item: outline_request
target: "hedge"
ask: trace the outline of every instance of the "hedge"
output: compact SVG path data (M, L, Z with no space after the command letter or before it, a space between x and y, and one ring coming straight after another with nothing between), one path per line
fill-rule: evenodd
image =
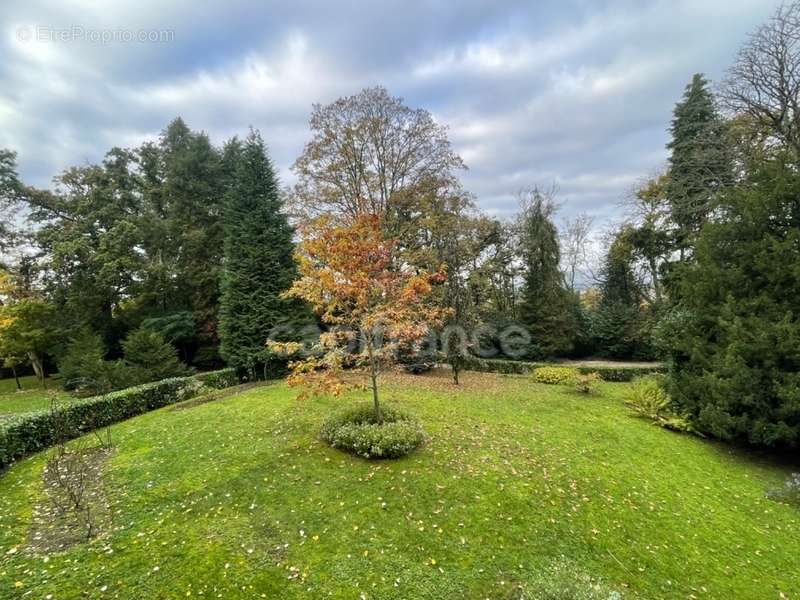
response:
M190 377L172 378L124 389L100 396L74 400L60 407L57 417L63 430L62 435L70 439L91 431L164 406L185 400L197 394L203 385L220 388L238 383L238 378L231 376L227 368ZM57 442L55 430L54 416L49 409L10 417L0 422L0 469L7 467L14 461L26 455L46 448Z
M578 367L578 371L583 374L593 373L597 373L602 380L610 382L629 382L638 377L645 375L659 373L666 373L667 369L663 366L642 366L640 367Z
M520 374L518 375L530 374L535 368L546 365L539 363L509 360L499 359L485 359L474 357L464 358L464 369L469 370L483 372L489 372L505 374Z
M484 359L472 357L465 361L465 369L474 371L524 375L531 374L536 368L557 366L564 367L573 367L569 364L547 363L542 363L497 359ZM577 371L582 374L597 373L602 380L612 382L628 382L641 375L667 372L664 366L629 366L625 367L607 366L576 366Z
M235 368L230 367L196 374L194 378L198 380L206 386L217 389L221 389L234 386L240 384L240 379Z

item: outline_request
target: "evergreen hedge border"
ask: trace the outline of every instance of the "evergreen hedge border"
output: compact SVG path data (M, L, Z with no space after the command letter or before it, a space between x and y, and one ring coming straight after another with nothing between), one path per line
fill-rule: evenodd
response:
M198 374L190 377L172 378L128 388L103 395L75 400L61 407L58 417L65 436L71 439L91 431L195 396L204 386L220 389L238 384L239 380L234 369L229 368ZM6 418L0 424L0 469L4 469L20 458L48 447L57 442L52 412L48 409Z
M538 368L555 366L575 368L581 374L597 373L603 381L612 382L628 382L640 376L655 373L665 373L667 368L662 366L654 367L647 366L633 367L572 366L567 364L530 362L501 359L486 359L471 357L464 362L464 368L467 370L505 374L528 375Z

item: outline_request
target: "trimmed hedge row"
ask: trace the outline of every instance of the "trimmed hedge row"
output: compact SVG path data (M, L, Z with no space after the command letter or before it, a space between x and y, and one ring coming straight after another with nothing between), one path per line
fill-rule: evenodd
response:
M474 357L464 359L464 369L475 371L508 374L526 375L532 373L534 369L546 365L539 363L499 359L485 359Z
M642 366L640 367L578 367L578 371L583 374L593 373L597 373L602 380L610 382L629 382L640 376L659 373L662 374L668 372L665 366Z
M222 389L240 384L240 379L235 368L230 367L212 371L195 374L194 378L198 380L206 386L216 389Z
M545 367L573 367L569 365L562 365L551 363L542 363L496 359L484 359L472 357L465 361L465 369L482 372L491 372L495 373L525 375L532 374L535 369ZM574 368L581 374L597 373L602 380L612 382L628 382L639 376L654 373L663 373L667 370L662 366L638 366L634 367L596 366L579 366Z
M59 408L59 414L54 415L49 409L10 417L0 422L0 469L7 467L14 461L28 454L44 449L56 443L56 418L61 431L60 435L71 439L96 429L193 397L205 386L219 388L237 384L238 378L230 376L228 368L189 377L172 378L124 389L100 396L74 400Z

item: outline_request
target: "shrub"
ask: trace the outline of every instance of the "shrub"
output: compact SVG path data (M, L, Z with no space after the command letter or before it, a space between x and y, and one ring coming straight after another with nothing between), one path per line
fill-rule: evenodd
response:
M533 369L533 379L538 383L557 385L569 384L575 381L578 372L575 368L565 367L558 367L546 366Z
M770 499L800 507L800 473L793 473L785 482L782 487L768 491L766 496Z
M189 369L177 358L177 352L173 346L164 340L160 333L141 328L130 333L122 343L125 363L129 366L137 383L155 381L171 377L179 377L188 375Z
M20 457L50 446L62 438L70 439L140 414L194 397L203 391L204 386L222 388L227 381L238 383L238 379L232 379L226 375L227 368L213 374L210 384L203 380L213 373L205 373L198 377L172 378L128 388L99 396L73 401L58 408L58 416L54 417L52 411L40 411L9 417L0 422L0 469L4 468Z
M424 431L419 423L410 416L389 407L382 408L383 422L377 423L372 405L367 404L356 406L331 417L322 425L321 438L333 447L366 458L397 458L408 454L421 445L425 439Z
M664 388L664 378L660 375L650 375L635 379L630 388L625 404L639 416L648 419L665 428L680 431L691 431L692 427L687 418L675 412L669 396Z
M135 383L132 379L132 373L119 361L105 361L105 350L100 336L84 331L70 341L65 353L59 362L59 372L65 389L72 392L75 396L82 397L102 394L127 387Z
M596 394L599 390L599 383L601 379L598 373L593 372L591 373L577 373L574 380L574 385L576 392L587 395Z
M591 577L573 563L565 559L560 559L553 562L535 574L531 579L520 586L517 594L514 596L515 600L618 600L622 598L621 594L608 588L601 580Z
M196 374L194 377L208 387L216 389L221 389L238 385L240 382L236 369L232 368L225 368L217 370L205 372Z

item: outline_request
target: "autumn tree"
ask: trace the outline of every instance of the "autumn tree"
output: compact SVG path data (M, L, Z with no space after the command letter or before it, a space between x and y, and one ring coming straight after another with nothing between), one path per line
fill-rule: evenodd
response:
M589 246L591 239L592 226L594 221L592 217L585 213L580 213L572 217L564 218L562 229L560 233L561 245L561 258L567 286L570 290L575 291L577 279L582 273L589 260Z
M314 105L310 121L312 137L292 167L299 180L293 191L296 208L307 214L327 213L349 218L354 218L364 214L381 216L385 228L396 224L390 217L394 195L403 190L423 190L433 186L446 185L453 182L453 171L464 168L462 160L452 149L444 127L438 124L427 110L409 108L401 98L391 96L385 88L379 86L365 89L355 95L339 99L328 105Z
M55 311L52 305L19 286L8 273L0 273L0 356L10 365L16 367L24 358L30 363L41 385L44 385L46 376L44 360L46 355L52 352L52 347L56 341L59 333L55 318Z
M800 1L780 5L770 21L759 27L740 50L736 60L730 69L722 90L722 101L734 115L746 116L755 127L766 133L774 141L791 150L796 160L800 155Z
M376 215L360 215L351 222L343 223L328 216L319 217L301 229L303 240L298 249L300 277L287 293L287 297L305 300L315 309L321 319L330 329L321 335L319 342L307 358L291 363L290 385L304 385L313 393L330 393L337 396L350 387L341 376L345 366L366 370L372 393L376 422L382 422L379 392L379 375L382 369L396 361L396 351L399 345L411 343L424 337L446 315L444 310L430 306L426 301L433 290L433 284L442 279L442 273L420 272L413 268L396 264L397 241L384 238L381 218ZM300 345L271 343L273 350L296 351Z

